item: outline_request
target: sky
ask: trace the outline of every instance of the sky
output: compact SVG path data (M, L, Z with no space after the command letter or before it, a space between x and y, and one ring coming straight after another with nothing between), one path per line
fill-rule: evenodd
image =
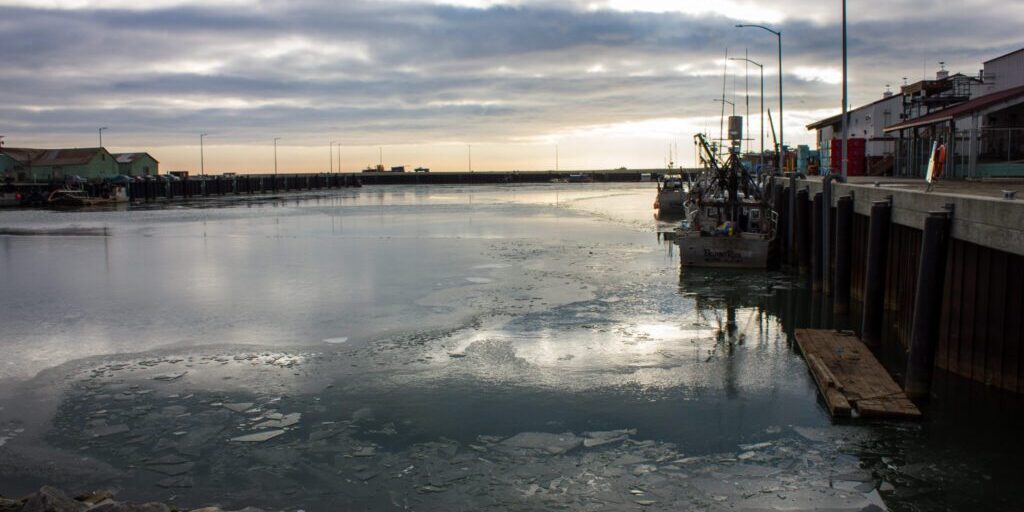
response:
M723 87L740 114L751 113L748 135L755 150L760 147L760 76L757 67L724 56L747 57L764 65L765 106L778 122L778 62L775 36L758 28L735 29L736 23L761 23L783 32L784 127L786 144L809 144L814 138L804 125L839 112L841 101L841 9L839 0L374 0L146 0L0 0L0 133L8 147L93 147L103 126L103 143L113 152L148 151L161 162L161 170L199 170L201 132L205 133L203 153L207 172L272 172L276 137L279 172L337 171L354 171L376 163L447 170L663 168L672 149L679 164L693 165L693 134L702 131L718 137ZM849 98L854 106L879 99L886 87L934 76L942 60L950 71L976 75L984 61L1024 46L1024 2L985 0L849 0Z

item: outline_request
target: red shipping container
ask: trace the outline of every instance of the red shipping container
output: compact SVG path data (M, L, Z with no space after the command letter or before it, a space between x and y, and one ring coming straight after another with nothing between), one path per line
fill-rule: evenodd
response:
M847 159L848 157L847 172L847 176L864 176L866 167L866 138L851 138L847 139ZM830 167L835 174L839 174L841 171L842 139L832 139L830 151L831 155Z

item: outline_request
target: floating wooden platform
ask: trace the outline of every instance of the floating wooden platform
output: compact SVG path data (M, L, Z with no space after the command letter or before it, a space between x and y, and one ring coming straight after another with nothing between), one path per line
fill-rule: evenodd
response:
M921 413L865 345L857 338L851 334L829 330L797 329L794 335L830 411L833 416L851 416L854 411L861 417L917 418Z

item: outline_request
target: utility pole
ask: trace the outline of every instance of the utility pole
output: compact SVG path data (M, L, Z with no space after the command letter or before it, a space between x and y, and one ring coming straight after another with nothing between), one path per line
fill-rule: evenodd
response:
M468 168L469 172L473 172L472 165L472 157L471 144L467 144L468 158Z
M330 172L333 173L334 171L333 165L334 159L334 147L335 141L331 141L329 147L329 156ZM339 173L340 171L340 165L339 167Z
M201 133L200 136L200 146L201 168L201 175L205 175L204 158L204 145L203 143L204 137L208 135L207 133Z
M841 176L845 179L848 175L848 139L849 135L848 116L848 70L847 47L847 4L846 0L842 0L842 57L843 61L842 66L842 138L841 161Z
M100 127L99 129L98 127L99 143L99 147L103 147L102 133L103 131L109 129L106 127Z
M275 177L278 173L277 150L277 141L280 140L280 137L277 137L273 139L274 151L274 171Z

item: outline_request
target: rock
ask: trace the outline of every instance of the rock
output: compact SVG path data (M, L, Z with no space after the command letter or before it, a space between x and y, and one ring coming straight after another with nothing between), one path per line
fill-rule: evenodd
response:
M283 430L271 430L267 431L252 434L240 436L230 439L233 442L263 442L274 438L286 432Z
M24 500L17 500L0 497L0 512L19 512L22 508L24 504Z
M85 503L92 506L113 498L113 493L109 491L95 491L77 496L75 500Z
M80 512L85 510L89 507L84 503L72 499L68 497L61 491L52 487L44 486L37 492L29 496L25 504L21 509L21 512Z

